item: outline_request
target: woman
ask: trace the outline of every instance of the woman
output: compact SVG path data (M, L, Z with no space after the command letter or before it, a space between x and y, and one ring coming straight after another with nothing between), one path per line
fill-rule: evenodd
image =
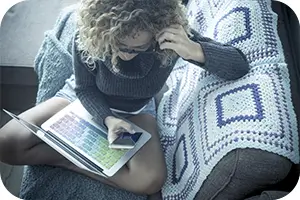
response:
M70 79L68 84L53 98L19 115L29 121L39 125L78 97L84 106L95 118L98 122L107 126L110 143L115 139L120 129L124 129L133 132L129 124L115 116L116 112L151 133L152 138L126 165L113 176L107 179L102 179L72 165L14 121L7 123L0 131L0 157L1 161L11 164L31 165L44 164L59 166L73 170L104 182L104 183L136 193L147 194L152 194L160 190L166 178L166 166L158 135L156 128L154 96L163 86L179 57L195 64L223 79L232 80L240 78L248 72L248 64L241 51L233 47L220 44L201 36L188 28L184 13L179 1L173 0L83 0L78 11L78 31L74 33L73 52L73 61L75 77Z

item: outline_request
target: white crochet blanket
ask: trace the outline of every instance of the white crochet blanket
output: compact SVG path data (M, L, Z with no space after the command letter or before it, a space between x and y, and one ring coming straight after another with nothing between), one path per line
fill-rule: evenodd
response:
M257 148L285 156L295 163L299 163L298 134L296 118L291 100L290 83L289 76L283 53L282 47L277 32L277 15L271 10L271 0L191 0L188 7L188 14L191 26L197 30L203 35L224 43L228 43L242 50L251 64L251 71L244 77L237 81L224 81L185 61L179 60L167 83L169 90L164 95L158 109L158 122L164 151L168 169L168 176L167 181L162 191L164 199L192 200L213 168L224 155L237 148Z

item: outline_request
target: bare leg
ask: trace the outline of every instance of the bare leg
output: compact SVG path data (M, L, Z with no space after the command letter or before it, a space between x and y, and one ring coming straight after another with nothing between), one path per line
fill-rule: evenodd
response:
M144 194L151 194L160 190L166 178L166 168L162 150L156 128L156 121L151 115L140 115L131 118L131 120L139 126L152 134L152 137L148 143L122 168L114 176L107 179L100 177L79 168L73 165L31 133L16 121L12 120L0 129L0 160L9 164L16 165L31 165L46 164L64 167L77 172L81 173L110 185L119 187L132 192ZM40 125L49 118L70 103L62 98L53 98L21 114L21 117L35 124Z
M146 188L146 192L141 193L151 194L155 193L159 191L163 185L165 181L167 172L166 170L166 166L159 137L157 131L157 126L156 121L151 115L144 115L133 116L130 120L138 126L151 133L152 137L148 143L140 149L134 157L127 163L126 167L123 168L113 176L110 180L116 183L121 187L130 191L134 191L140 193L139 191L143 191L143 188Z
M37 137L21 125L15 120L11 120L0 129L0 161L13 165L28 165L45 164L54 165L65 159L63 157L47 145ZM56 113L62 109L69 104L69 101L61 98L53 98L32 108L26 111L19 115L22 118L27 120L27 121L37 125L40 125Z

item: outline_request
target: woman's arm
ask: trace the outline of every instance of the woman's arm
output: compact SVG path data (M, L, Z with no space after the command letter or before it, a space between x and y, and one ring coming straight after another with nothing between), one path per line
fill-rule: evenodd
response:
M113 115L106 101L102 92L97 88L96 83L95 75L90 72L87 65L81 59L81 52L77 50L76 44L74 39L73 44L73 62L75 77L76 84L75 91L78 98L87 111L95 118L100 125L104 125L104 120L109 116L113 116Z
M248 73L249 69L249 65L245 56L240 50L232 46L223 44L215 41L209 38L200 36L196 31L192 31L194 36L190 39L198 44L198 50L197 48L193 51L191 51L191 57L187 61L197 65L214 74L220 77L228 80L232 80L237 79L243 76Z
M104 95L98 88L96 84L96 79L97 73L91 73L96 71L98 69L94 69L91 71L89 71L87 64L82 61L82 57L81 52L77 48L74 40L73 47L73 61L75 76L75 80L76 84L75 91L78 98L87 111L91 114L102 127L107 129L108 133L108 137L107 138L109 143L112 143L118 137L118 133L123 129L131 133L135 133L131 125L123 120L118 118L114 116L108 104L105 99Z
M222 78L229 80L234 80L239 78L245 75L249 70L249 65L244 54L238 49L232 46L219 43L207 38L201 36L197 32L192 30L193 36L189 37L188 35L181 25L174 25L170 27L163 30L158 34L157 39L160 45L160 49L169 49L173 50L181 57L185 60L197 65L214 74Z

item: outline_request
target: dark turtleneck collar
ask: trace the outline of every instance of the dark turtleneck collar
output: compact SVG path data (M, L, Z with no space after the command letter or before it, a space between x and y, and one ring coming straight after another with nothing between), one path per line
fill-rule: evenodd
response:
M111 61L111 57L108 57L103 61L105 65L111 72L117 76L124 78L133 79L138 79L143 78L149 73L153 66L155 62L156 56L153 54L149 55L149 54L146 55L140 54L128 61L121 60L119 57L118 62L118 64L116 68L113 67Z

